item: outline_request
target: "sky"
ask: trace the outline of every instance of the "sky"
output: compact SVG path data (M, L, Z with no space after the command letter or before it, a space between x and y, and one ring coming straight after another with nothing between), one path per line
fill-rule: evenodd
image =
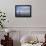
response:
M19 8L19 5L16 9L17 14L30 14L30 7L26 6L20 6Z

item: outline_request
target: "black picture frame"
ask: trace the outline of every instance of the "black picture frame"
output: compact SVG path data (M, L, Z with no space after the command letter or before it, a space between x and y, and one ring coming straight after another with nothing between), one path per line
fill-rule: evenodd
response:
M15 17L32 17L32 5L15 5ZM19 15L21 14L17 15L17 11L16 13L17 10L17 7L23 7L21 6L26 7L26 6L30 7L30 15Z

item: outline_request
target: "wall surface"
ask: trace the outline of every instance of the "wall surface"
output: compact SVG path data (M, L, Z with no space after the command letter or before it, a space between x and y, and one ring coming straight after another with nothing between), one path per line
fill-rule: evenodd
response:
M4 11L5 13L6 11L7 20L9 20L9 22L6 22L5 26L8 27L46 27L46 0L0 0L0 10ZM32 17L30 18L16 18L15 15L15 5L17 4L22 4L20 5L25 4L23 5L27 4L32 5Z
M23 36L23 35L28 33L29 34L33 33L31 31L38 31L39 32L39 31L45 31L44 33L46 33L46 0L0 0L0 10L1 10L6 13L6 16L7 16L7 20L6 20L5 25L6 27L8 27L8 29L12 29L10 31L21 31L19 32L20 33L20 37ZM32 5L32 17L31 18L17 18L15 17L15 5L17 5L17 4L21 4L21 5L24 4L25 5L26 4ZM15 33L13 34L13 35L10 36L13 37L14 40L16 40L16 39L18 40L19 38L18 38L19 37L19 34ZM18 46L18 45L20 45L20 42L18 43L18 41L16 41L17 42L16 45ZM15 37L14 37L14 34L15 34ZM15 44L15 41L14 41L14 44ZM1 35L0 37L2 37ZM8 21L8 20L10 20ZM0 30L1 30L1 29ZM37 33L37 32L36 32ZM42 33L43 33L43 32ZM0 33L1 34L1 33ZM14 46L15 46L15 45Z

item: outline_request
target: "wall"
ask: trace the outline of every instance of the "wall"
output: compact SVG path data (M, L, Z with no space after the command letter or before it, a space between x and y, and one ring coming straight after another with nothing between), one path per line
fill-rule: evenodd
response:
M21 31L20 34L21 32L20 36L26 33L27 34L29 32L34 31L46 31L46 7L45 3L46 5L46 0L27 0L29 1L25 0L18 0L20 1L16 0L0 0L0 9L5 12L6 12L7 20L9 20L9 24L8 21L5 25L7 28L8 26L8 30L10 27L11 30L20 31ZM32 17L30 18L16 18L15 15L15 5L17 4L31 4L32 6ZM22 31L27 31L25 33ZM17 34L16 33L16 35L17 35ZM46 33L46 32L45 32L45 33Z
M9 24L7 21L7 24L4 25L7 27L46 27L46 7L45 3L46 5L46 0L18 0L20 1L16 0L0 0L0 9L5 12L6 12L7 18L9 20ZM30 18L16 18L15 15L15 5L17 4L31 4L32 6L32 17Z

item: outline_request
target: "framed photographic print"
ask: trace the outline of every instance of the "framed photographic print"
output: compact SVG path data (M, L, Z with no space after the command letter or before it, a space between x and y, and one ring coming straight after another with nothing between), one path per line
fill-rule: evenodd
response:
M32 9L31 5L16 5L15 8L15 17L31 17L31 9Z

